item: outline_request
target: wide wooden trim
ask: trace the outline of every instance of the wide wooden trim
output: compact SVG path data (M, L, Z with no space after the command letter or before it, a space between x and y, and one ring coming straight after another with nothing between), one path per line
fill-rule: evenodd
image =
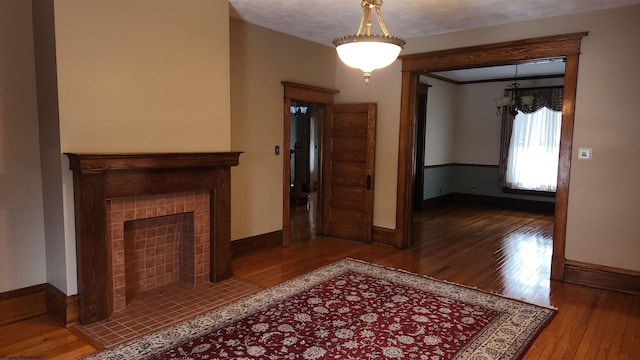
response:
M579 58L577 54L572 56L567 56L565 64L565 77L563 95L563 103L559 158L556 197L556 203L554 231L554 238L551 267L551 279L558 280L564 279L565 259L566 230L568 211L570 173L573 135L575 111L575 101L577 89L578 63Z
M602 289L618 291L633 294L640 294L640 272L636 271L620 269L601 265L591 264L577 261L565 260L564 279L565 282L573 283Z
M2 325L46 314L50 315L67 328L79 320L78 296L74 295L68 296L50 284L46 283L3 293L0 294L0 325Z
M282 239L283 231L275 231L269 233L263 234L241 239L235 240L231 242L231 250L233 258L251 253L257 251L269 248L277 248L282 246Z
M4 325L10 323L41 315L46 314L47 310L45 298L46 296L46 283L16 290L0 293L0 325Z
M415 132L416 105L417 89L419 78L418 74L406 71L402 71L402 76L401 99L399 141L397 183L396 216L396 228L394 245L399 248L405 248L411 246L411 226L412 222L411 215L413 209L412 204L412 186L414 170Z
M334 89L330 89L309 85L285 81L281 82L284 87L284 97L288 99L323 104L332 104L335 94L339 93L339 91Z
M393 229L382 228L382 227L373 226L372 231L372 239L374 242L386 244L391 245L395 245L395 230Z
M415 155L413 159L415 170L413 173L412 190L412 195L413 211L422 211L422 202L424 195L424 171L420 171L419 167L424 166L425 156L425 147L428 104L428 95L429 89L433 86L418 82L416 90L416 100L415 151Z
M69 327L79 321L79 310L78 295L72 295L68 296L55 287L49 284L46 284L46 302L47 312L55 319L66 327Z
M464 85L486 83L490 83L512 81L514 78L500 78L480 80L460 81L453 80L445 77L428 73L430 74L422 74L425 76L456 85ZM564 74L557 75L530 76L517 77L521 81L528 80L551 79L564 78Z
M338 93L338 90L287 81L282 81L283 89L283 143L281 152L283 155L283 182L282 194L283 198L282 223L282 246L289 246L291 242L290 217L290 193L291 163L291 155L289 149L291 149L290 136L291 118L290 111L291 101L304 101L317 104L326 105L334 103L334 95ZM318 232L322 234L323 228L323 220L322 215L323 203L320 195L317 205L318 214L316 226ZM323 118L325 113L324 106L320 106L318 110L319 116L318 120L320 132L319 135L319 144L323 143ZM321 183L322 175L322 171L319 169L319 184ZM319 157L322 158L322 146L320 146ZM322 186L320 185L318 191L319 195L322 191Z
M290 113L291 99L285 96L284 100L283 119L283 147L281 152L283 155L283 181L282 185L283 201L283 226L281 242L282 246L290 246L291 242L290 219L290 212L291 190L290 186L291 172L291 156L290 152L291 146L290 138L291 134L291 115ZM286 92L286 85L285 87L285 94Z
M565 248L571 151L577 83L578 63L581 39L588 34L587 31L569 34L528 39L402 56L402 72L399 151L398 156L398 190L396 208L396 247L407 247L411 245L411 196L412 170L411 163L415 149L414 132L415 115L414 110L416 73L450 70L518 63L533 59L562 57L566 59L564 87L565 87L560 148L560 159L555 213L554 244L551 268L551 279L562 280L564 277L564 256Z
M242 152L217 152L213 153L133 153L111 154L85 154L65 153L69 159L69 168L76 173L83 174L95 174L110 170L138 170L161 169L188 168L204 168L224 166L235 166L239 164L239 156Z
M587 31L568 34L526 39L452 49L424 53L404 55L399 57L402 61L402 71L425 72L432 72L454 70L465 68L483 67L523 62L527 60L575 55L579 55L581 38L587 36Z

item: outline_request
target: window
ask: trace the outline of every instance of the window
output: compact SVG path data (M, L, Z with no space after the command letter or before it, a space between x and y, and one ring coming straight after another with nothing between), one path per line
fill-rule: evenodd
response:
M562 113L543 107L534 112L527 114L519 112L514 119L508 155L506 170L506 187L514 189L555 192L557 187L557 174L559 154L560 136Z
M562 87L548 87L544 88L519 89L516 96L525 97L532 97L532 104L524 106L520 102L513 111L503 111L502 116L502 128L500 158L500 187L506 190L510 189L551 193L555 193L557 186L557 177L561 126L562 120L562 105L563 91ZM505 90L505 96L511 96L509 90Z

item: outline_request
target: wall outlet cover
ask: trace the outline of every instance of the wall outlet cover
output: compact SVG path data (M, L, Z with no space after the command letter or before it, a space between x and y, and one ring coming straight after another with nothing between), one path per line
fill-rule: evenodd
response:
M592 158L592 149L588 148L579 148L578 153L578 158L581 159L586 159L588 160Z

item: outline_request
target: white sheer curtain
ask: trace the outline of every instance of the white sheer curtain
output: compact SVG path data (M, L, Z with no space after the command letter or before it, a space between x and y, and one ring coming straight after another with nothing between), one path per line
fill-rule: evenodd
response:
M529 114L519 112L514 120L506 171L506 185L510 188L541 191L555 192L557 187L557 174L559 154L560 134L562 112L543 107L537 111Z

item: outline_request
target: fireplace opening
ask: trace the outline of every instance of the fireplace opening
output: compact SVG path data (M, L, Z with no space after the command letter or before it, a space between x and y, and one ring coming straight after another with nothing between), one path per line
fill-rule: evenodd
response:
M125 275L126 303L129 304L139 293L179 281L195 285L195 243L194 216L193 212L130 221L124 222L125 262Z
M195 286L210 281L210 245L208 241L210 225L209 193L205 191L186 192L108 199L107 204L107 241L109 249L107 253L111 267L111 273L108 290L111 294L110 313L122 311L139 295L150 290L179 282Z

